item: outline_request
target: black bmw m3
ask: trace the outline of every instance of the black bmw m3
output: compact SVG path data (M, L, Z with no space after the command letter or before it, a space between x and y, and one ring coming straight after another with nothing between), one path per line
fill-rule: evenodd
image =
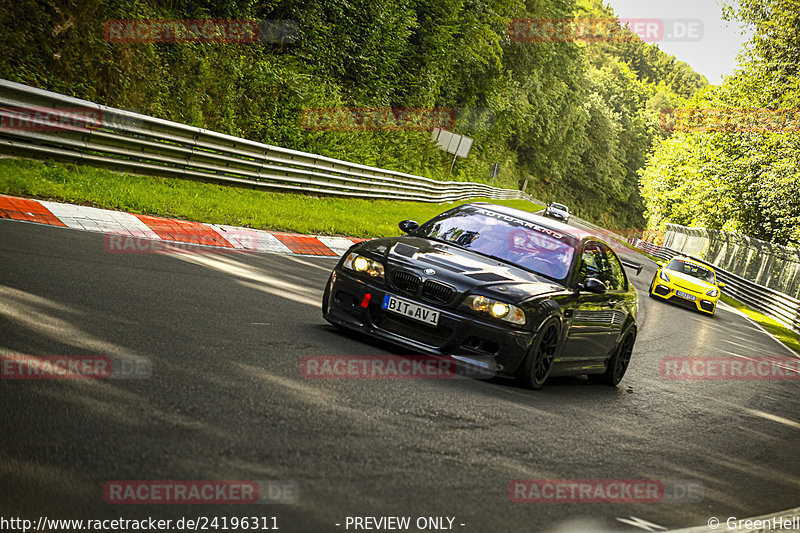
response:
M344 254L331 275L323 296L323 317L334 325L355 329L420 353L447 357L461 363L488 369L493 373L515 377L522 385L537 389L554 375L587 375L592 379L615 387L627 371L637 333L636 317L638 296L615 252L601 239L582 230L531 213L486 203L472 203L452 209L419 226L414 220L399 223L406 235L357 243Z

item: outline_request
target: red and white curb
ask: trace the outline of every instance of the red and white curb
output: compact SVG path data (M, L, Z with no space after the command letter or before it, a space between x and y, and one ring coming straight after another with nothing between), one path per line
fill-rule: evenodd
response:
M219 247L253 252L298 255L341 256L352 244L366 240L362 239L328 236L317 236L276 232L222 225L210 224L136 214L90 207L0 195L0 218L31 222L113 235L122 239L129 237L159 241Z

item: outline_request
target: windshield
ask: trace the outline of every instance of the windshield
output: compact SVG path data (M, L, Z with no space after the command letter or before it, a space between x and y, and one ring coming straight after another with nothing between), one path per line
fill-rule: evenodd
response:
M563 281L568 275L574 252L573 244L561 240L564 236L557 232L522 219L481 208L469 207L436 218L421 226L415 235L447 242L486 255L510 262L554 280Z
M715 277L713 271L696 264L679 259L673 259L667 267L670 270L677 272L686 274L711 284L715 284Z
M551 208L563 211L568 211L568 208L565 206L561 204L556 203L552 203L551 206Z

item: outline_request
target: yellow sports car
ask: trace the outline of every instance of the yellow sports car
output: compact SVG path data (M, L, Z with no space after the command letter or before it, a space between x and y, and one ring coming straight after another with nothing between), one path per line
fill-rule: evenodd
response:
M650 297L659 298L684 305L713 316L715 312L721 289L726 285L717 281L714 270L708 266L684 257L675 257L666 265L660 263L650 287Z

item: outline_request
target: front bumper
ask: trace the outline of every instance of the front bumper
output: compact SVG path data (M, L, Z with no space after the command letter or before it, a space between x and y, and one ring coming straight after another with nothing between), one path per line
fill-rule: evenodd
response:
M714 315L719 297L711 297L705 294L683 288L679 288L670 283L666 283L657 278L651 288L650 293L655 296L679 305L693 309L706 314ZM684 293L690 294L695 297L695 301L676 295L679 290Z
M525 358L534 336L533 332L483 320L465 311L440 305L390 289L380 284L361 279L337 268L332 276L326 291L326 299L323 303L323 317L331 323L363 332L371 336L423 353L450 357L457 361L490 361L497 374L512 375ZM439 311L438 325L434 327L415 320L383 309L382 305L386 294Z

